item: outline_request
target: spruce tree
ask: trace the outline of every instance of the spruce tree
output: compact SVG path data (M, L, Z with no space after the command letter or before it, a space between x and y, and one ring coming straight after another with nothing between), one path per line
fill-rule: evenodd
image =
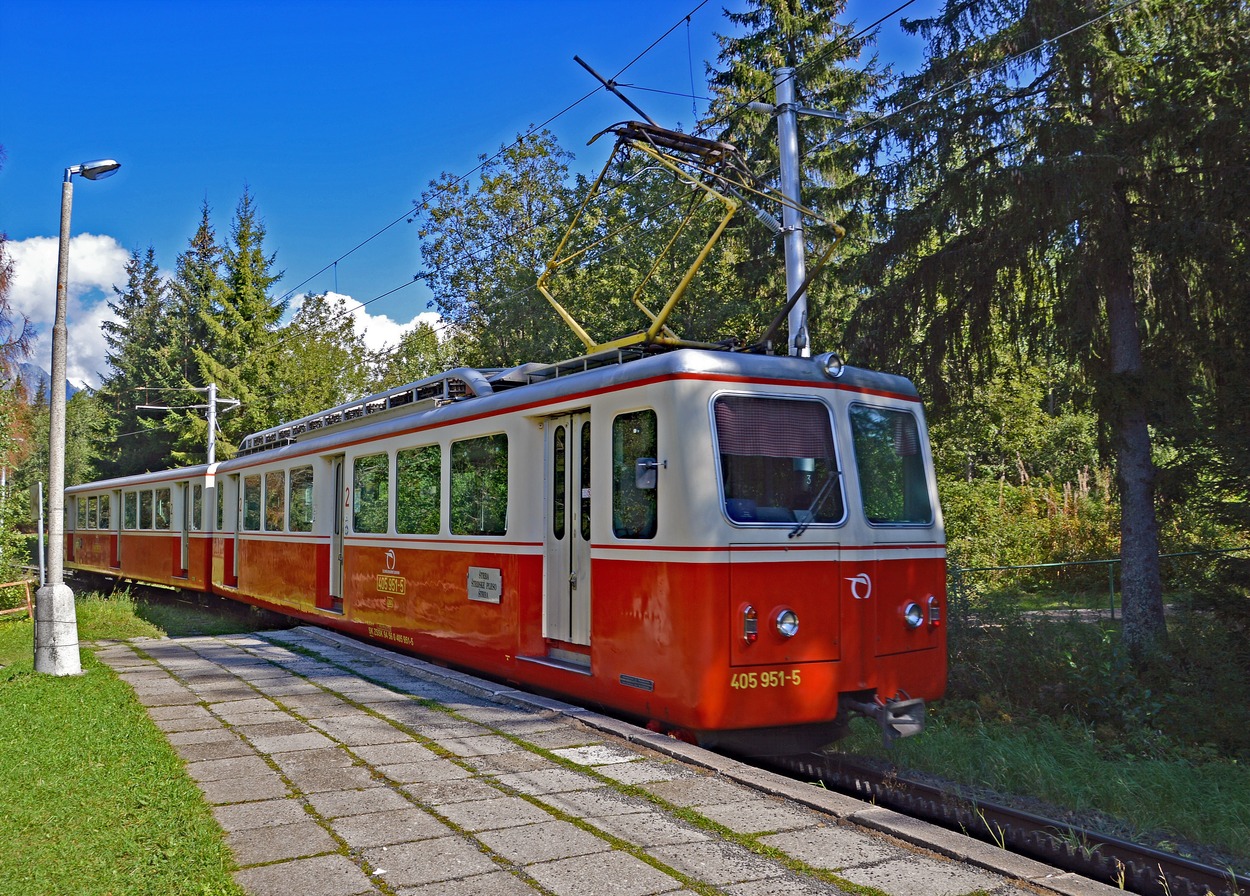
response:
M1215 70L1245 69L1244 61L1245 5L1229 0L1198 4L1151 0L1118 6L1074 0L949 0L938 16L909 24L928 40L928 57L921 72L901 80L873 125L869 204L883 234L858 271L865 297L857 310L852 336L859 358L909 367L940 398L987 380L1003 356L1041 364L1052 358L1078 365L1090 386L1114 456L1121 509L1121 576L1125 645L1140 659L1166 638L1161 591L1155 464L1152 452L1156 436L1189 415L1192 376L1177 362L1178 334L1192 333L1196 271L1242 269L1231 296L1214 298L1209 286L1201 292L1227 311L1244 300L1244 250L1221 240L1189 240L1177 219L1202 227L1214 218L1244 235L1244 204L1237 223L1211 203L1224 200L1205 178L1244 179L1246 92L1231 87L1223 93L1223 126L1244 138L1216 155L1243 159L1219 172L1211 161L1192 157L1195 140L1215 150L1210 83L1183 75L1205 56ZM1238 31L1241 40L1214 40Z
M270 297L269 290L283 275L270 272L276 256L264 250L266 231L249 190L245 190L236 208L230 239L222 253L223 287L198 314L205 329L203 342L192 347L202 382L217 382L219 393L242 402L239 411L224 418L218 456L228 456L243 436L279 423L275 412L277 353L271 351L276 329L288 303Z
M115 298L108 304L117 319L103 323L110 372L102 383L98 400L109 416L113 439L112 447L102 459L102 466L109 475L120 476L168 467L176 431L165 426L165 416L138 410L137 406L177 403L187 396L178 390L184 383L176 367L177 325L171 314L167 284L161 277L152 246L144 253L133 251L126 267L127 282L124 288L114 287Z

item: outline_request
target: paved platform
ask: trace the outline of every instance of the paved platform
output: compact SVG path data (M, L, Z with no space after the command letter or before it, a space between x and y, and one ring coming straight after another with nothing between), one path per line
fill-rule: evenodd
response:
M130 684L204 793L237 859L237 882L253 896L388 894L394 896L639 896L674 893L776 896L880 892L892 896L1055 892L1099 896L1117 891L868 804L781 777L591 712L445 669L313 627L242 636L152 639L100 644L96 654Z

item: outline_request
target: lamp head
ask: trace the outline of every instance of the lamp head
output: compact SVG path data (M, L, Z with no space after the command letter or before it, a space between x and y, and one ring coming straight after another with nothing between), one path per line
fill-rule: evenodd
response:
M75 167L82 176L90 180L97 180L106 178L115 173L120 166L120 162L110 159L104 159L87 162Z

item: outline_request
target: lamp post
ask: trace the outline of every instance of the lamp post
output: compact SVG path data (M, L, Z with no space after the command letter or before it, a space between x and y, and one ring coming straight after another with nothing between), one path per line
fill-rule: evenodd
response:
M37 592L34 651L35 671L56 675L81 674L81 669L74 595L63 579L64 551L64 484L66 441L66 312L71 209L73 188L72 177L77 174L93 181L113 175L120 166L117 161L107 159L88 162L67 168L63 179L55 315L52 339L52 356L49 439L49 531L47 581Z

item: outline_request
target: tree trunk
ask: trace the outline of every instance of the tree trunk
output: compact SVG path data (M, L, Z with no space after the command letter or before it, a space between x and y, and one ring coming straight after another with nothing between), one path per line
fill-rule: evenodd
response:
M1135 659L1142 659L1150 649L1166 640L1159 561L1158 525L1155 507L1155 476L1148 423L1147 379L1142 362L1140 323L1136 309L1132 260L1127 239L1115 241L1122 250L1106 246L1108 256L1105 282L1109 345L1112 365L1110 415L1121 505L1121 588L1123 619L1123 642ZM1117 197L1121 210L1127 209L1123 195Z

